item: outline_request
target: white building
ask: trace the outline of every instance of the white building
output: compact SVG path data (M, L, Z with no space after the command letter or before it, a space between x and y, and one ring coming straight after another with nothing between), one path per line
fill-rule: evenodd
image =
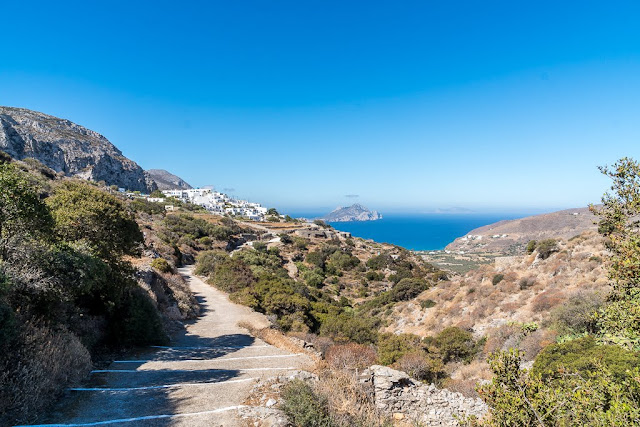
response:
M182 201L198 205L203 207L213 214L224 215L239 216L258 221L264 220L267 212L266 208L257 203L233 199L227 195L208 188L206 189L172 190L163 190L162 192L165 196L177 198Z

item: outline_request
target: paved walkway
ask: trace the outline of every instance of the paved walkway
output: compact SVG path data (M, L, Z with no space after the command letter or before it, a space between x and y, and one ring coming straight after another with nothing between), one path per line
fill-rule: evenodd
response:
M246 330L237 326L238 322L245 321L259 327L268 325L264 316L245 307L230 302L226 294L215 289L193 275L191 268L184 268L179 271L184 275L202 307L201 317L186 325L186 332L175 339L171 346L150 348L130 356L126 359L114 361L107 369L93 371L90 379L83 387L71 390L42 425L86 426L91 425L154 426L231 426L242 425L237 416L237 410L243 403L257 379L285 374L311 366L311 360L306 355L293 353L277 348L249 335Z

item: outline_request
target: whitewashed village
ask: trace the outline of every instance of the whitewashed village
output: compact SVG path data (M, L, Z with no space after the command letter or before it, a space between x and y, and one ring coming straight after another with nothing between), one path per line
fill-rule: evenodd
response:
M150 202L165 204L165 209L169 211L174 210L174 205L170 202L177 200L183 203L189 203L200 206L204 208L211 213L222 216L227 215L235 217L241 217L255 221L265 221L268 212L267 208L258 203L233 198L224 193L219 192L212 188L185 189L171 190L162 190L163 197L153 197L150 195L128 192L120 187L119 191L130 197L138 197L143 198Z

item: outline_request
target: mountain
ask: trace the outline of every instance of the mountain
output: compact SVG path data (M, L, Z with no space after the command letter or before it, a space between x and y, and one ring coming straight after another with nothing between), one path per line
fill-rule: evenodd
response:
M156 183L159 190L173 190L192 189L193 187L185 181L178 176L174 175L167 171L162 169L150 169L145 172L147 176L151 179Z
M540 240L554 238L568 239L589 230L597 230L596 217L586 208L576 208L511 220L505 220L478 228L474 229L464 236L456 239L446 247L446 250L458 252L463 251L467 253L483 253L514 254L521 253L526 245L531 240Z
M151 192L157 188L156 184L137 163L129 159L107 139L98 133L66 120L26 109L9 107L0 107L0 149L17 159L34 158L55 171L71 176L96 181L103 181L109 185L115 185L134 191Z
M375 211L371 211L359 204L355 204L348 207L339 207L334 210L320 219L329 222L338 222L361 221L369 221L382 219L382 215Z

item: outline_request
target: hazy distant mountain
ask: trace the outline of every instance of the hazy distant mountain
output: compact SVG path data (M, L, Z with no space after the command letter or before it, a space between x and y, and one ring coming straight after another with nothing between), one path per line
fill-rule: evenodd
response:
M438 208L431 212L433 213L444 214L465 214L474 213L474 211L470 209L461 207L452 207L448 208Z
M159 190L171 190L192 189L193 187L185 181L179 177L165 170L161 169L150 169L145 172L157 185Z
M115 185L131 190L150 192L157 188L156 184L146 176L143 170L138 164L124 156L110 141L98 133L66 120L26 109L9 107L0 107L0 149L16 159L34 158L57 172L62 172L67 175L95 181L103 181L110 185Z
M321 219L328 222L338 222L361 221L369 221L382 219L382 215L375 211L371 211L359 204L355 204L348 207L339 207L325 216L320 218Z
M488 253L493 252L504 254L520 252L530 240L540 240L552 238L559 238L568 239L587 230L597 230L596 217L586 208L576 208L511 220L504 220L472 230L466 235L456 239L445 248L450 251L481 252Z

